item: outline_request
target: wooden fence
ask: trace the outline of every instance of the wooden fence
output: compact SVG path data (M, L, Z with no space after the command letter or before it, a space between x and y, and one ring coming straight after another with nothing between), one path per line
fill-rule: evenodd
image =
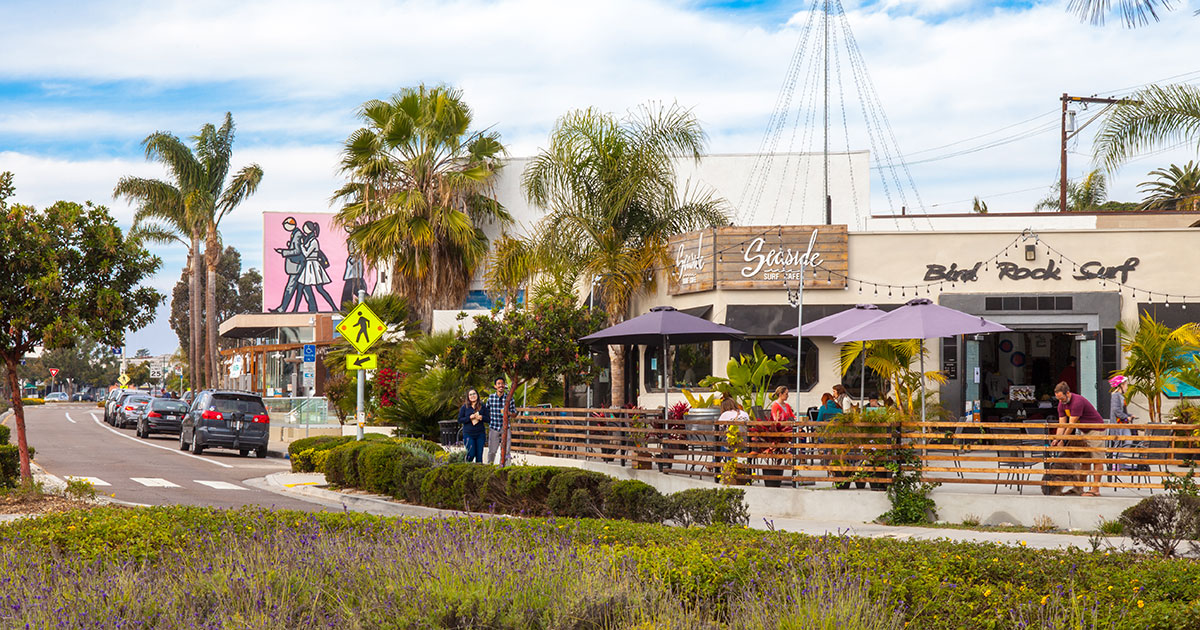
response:
M1089 474L1088 487L1162 489L1162 482L1200 455L1200 426L1171 424L1063 424L1040 421L1008 422L825 422L720 421L691 418L667 423L645 410L557 408L526 408L512 421L513 447L515 453L591 460L743 484L761 482L768 485L826 483L843 486L890 483L889 467L906 457L920 459L923 480L948 484L979 484L1022 488L1026 486L1072 487L1081 485L1081 468L1099 466L1101 479L1098 484ZM1091 445L1071 436L1061 444L1054 442L1058 428L1105 430L1090 434Z

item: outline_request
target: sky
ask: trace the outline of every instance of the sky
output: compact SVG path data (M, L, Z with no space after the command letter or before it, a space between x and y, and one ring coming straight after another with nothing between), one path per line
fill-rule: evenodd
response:
M132 208L110 196L120 176L166 177L160 166L146 161L140 143L151 132L164 130L185 138L231 111L237 127L233 166L260 163L265 173L261 189L223 223L224 241L242 251L244 266L262 267L262 211L329 211L329 196L343 181L336 168L340 144L359 125L354 112L361 103L419 83L455 85L475 112L476 127L497 130L512 156L530 156L544 146L555 120L572 109L591 107L620 114L647 102L678 103L693 110L709 136L710 153L751 153L769 145L781 150L819 150L820 138L809 125L819 100L815 39L804 39L813 2L758 0L495 0L319 2L310 0L89 2L4 0L0 7L6 37L0 39L0 169L15 172L16 201L42 207L61 199L107 204L122 226L131 224ZM1200 41L1192 5L1180 3L1159 22L1131 31L1115 21L1097 28L1066 12L1066 2L973 2L961 0L846 0L831 41L831 149L872 149L873 160L889 152L910 167L873 171L872 213L890 214L900 202L882 193L890 172L928 212L968 212L976 195L994 212L1030 210L1058 178L1060 94L1122 96L1150 82L1200 82ZM1137 185L1155 168L1197 157L1181 147L1131 162L1110 177L1110 199L1137 201ZM164 304L154 325L130 335L128 346L166 354L177 347ZM1077 178L1092 169L1092 124L1071 142L1068 175ZM168 294L185 262L182 246L157 248L165 264L151 284ZM775 111L787 112L777 133L765 133ZM1078 111L1080 125L1100 110Z

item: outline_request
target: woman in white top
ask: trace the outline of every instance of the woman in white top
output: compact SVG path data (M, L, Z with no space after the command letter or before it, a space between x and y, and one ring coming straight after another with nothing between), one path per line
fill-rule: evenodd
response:
M837 405L844 411L848 411L856 406L854 401L849 395L844 386L839 383L833 386L834 398Z

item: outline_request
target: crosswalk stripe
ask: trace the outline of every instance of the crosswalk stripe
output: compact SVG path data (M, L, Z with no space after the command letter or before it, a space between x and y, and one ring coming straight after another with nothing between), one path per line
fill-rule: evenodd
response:
M246 490L246 488L228 482L218 481L195 480L196 483L220 490Z
M68 475L64 477L68 480L72 480L79 481L79 480L86 481L92 485L98 487L107 486L111 486L111 484L101 479L93 477Z
M131 480L144 486L151 487L178 488L180 486L164 479L158 478L138 478L131 478Z

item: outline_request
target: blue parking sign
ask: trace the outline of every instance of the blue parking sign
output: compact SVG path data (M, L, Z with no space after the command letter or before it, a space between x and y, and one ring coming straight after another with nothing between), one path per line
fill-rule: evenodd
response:
M303 361L307 363L316 362L316 344L305 344L303 347Z
M120 356L123 355L123 348L118 346L114 346L113 348L112 346L112 354L116 356Z

